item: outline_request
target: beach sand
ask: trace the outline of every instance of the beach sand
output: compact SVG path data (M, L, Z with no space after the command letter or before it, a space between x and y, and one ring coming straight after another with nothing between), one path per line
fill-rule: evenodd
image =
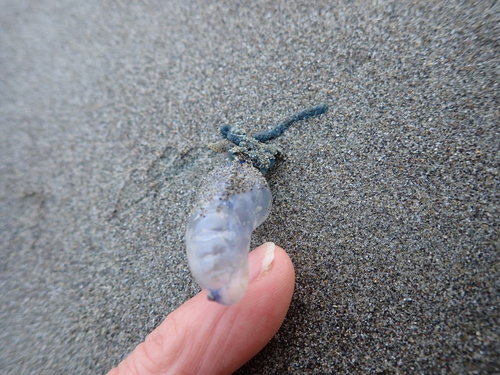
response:
M185 224L202 176L224 159L205 146L219 140L218 127L228 123L256 133L296 112L324 102L331 108L323 116L298 123L273 143L282 149L285 157L268 176L275 202L269 219L254 233L253 246L272 240L289 252L296 269L296 289L289 313L279 333L263 351L241 369L237 374L483 374L499 372L498 301L498 96L499 6L493 1L216 1L73 2L60 0L34 1L3 0L0 15L0 170L0 246L2 256L0 278L0 373L5 374L100 374L117 364L171 311L199 291L188 270L183 239Z

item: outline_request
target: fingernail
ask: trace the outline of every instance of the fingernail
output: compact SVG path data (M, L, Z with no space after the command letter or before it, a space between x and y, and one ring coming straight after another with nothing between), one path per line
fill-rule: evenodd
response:
M273 262L275 257L275 244L272 242L268 242L262 245L265 246L265 253L262 262L261 270L258 279L260 278L270 271Z

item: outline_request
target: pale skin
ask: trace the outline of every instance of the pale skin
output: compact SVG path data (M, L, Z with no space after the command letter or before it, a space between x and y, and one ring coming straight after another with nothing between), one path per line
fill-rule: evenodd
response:
M184 375L199 374L230 374L239 368L261 350L273 337L283 322L289 307L294 289L295 277L293 265L288 255L282 248L274 246L274 259L271 254L269 244L264 244L250 253L249 263L250 269L250 283L246 294L237 304L230 306L223 306L207 300L206 292L200 292L166 317L164 321L115 368L110 371L107 375L153 375L180 374Z

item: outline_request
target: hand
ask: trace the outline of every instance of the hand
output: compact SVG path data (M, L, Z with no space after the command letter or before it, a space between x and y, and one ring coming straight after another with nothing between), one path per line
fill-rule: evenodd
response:
M245 296L236 305L224 306L207 300L205 291L199 293L170 314L166 318L132 353L115 368L110 371L109 375L195 374L229 374L235 371L262 349L275 334L281 325L289 308L294 288L295 278L293 264L284 250L271 243L266 243L250 253L249 263L250 271L250 283Z

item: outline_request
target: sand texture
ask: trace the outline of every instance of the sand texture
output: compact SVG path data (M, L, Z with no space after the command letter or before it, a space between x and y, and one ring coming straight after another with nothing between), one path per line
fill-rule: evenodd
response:
M171 311L199 291L188 270L183 241L185 223L203 176L224 159L205 146L220 139L218 127L230 123L253 134L299 111L324 102L331 108L325 115L296 124L274 143L286 156L268 176L275 202L270 217L254 234L253 246L270 240L287 249L296 267L296 290L286 322L272 342L237 374L491 374L500 372L499 318L498 205L500 6L494 1L305 1L183 1L130 1L0 0L0 374L101 374L120 361Z

